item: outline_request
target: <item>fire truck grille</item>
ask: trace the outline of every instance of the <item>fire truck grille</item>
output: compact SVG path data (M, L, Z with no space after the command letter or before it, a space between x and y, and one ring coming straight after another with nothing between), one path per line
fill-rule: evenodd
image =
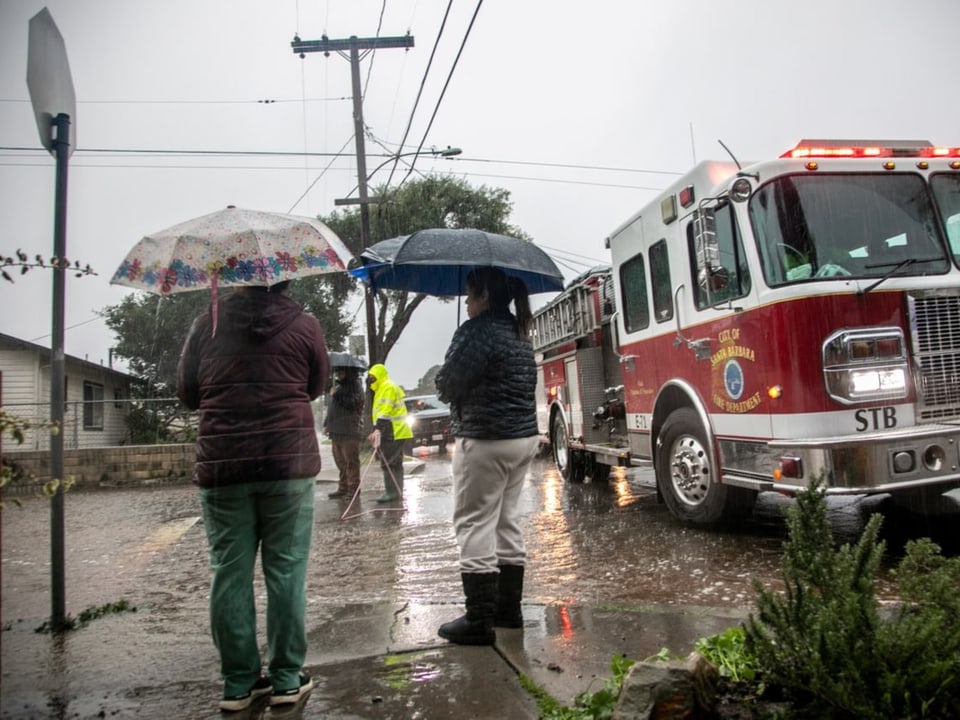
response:
M960 292L949 295L937 294L926 295L920 294L911 297L912 332L917 374L918 408L918 421L925 422L944 421L960 417Z

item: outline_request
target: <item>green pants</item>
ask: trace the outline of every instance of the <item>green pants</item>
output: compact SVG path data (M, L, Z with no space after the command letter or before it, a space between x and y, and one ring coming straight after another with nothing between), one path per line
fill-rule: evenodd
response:
M305 609L306 605L306 573L313 528L315 480L303 479L250 483L213 488L201 488L200 495L213 575L209 610L212 635L220 656L225 695L241 694L249 690L261 673L261 660L257 640L257 616L253 586L255 560L259 548L267 595L266 629L269 660L268 673L275 689L297 688L306 653Z

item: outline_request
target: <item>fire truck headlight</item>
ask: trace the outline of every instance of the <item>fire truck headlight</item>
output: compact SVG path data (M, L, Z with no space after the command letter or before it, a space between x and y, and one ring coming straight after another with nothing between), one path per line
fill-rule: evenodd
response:
M905 374L902 368L892 369L873 369L865 371L854 371L850 373L851 395L858 396L866 394L885 393L889 392L900 393L906 389Z
M870 328L837 332L825 341L822 350L823 367L826 389L832 398L843 404L903 398L907 396L909 377L903 334L899 328Z

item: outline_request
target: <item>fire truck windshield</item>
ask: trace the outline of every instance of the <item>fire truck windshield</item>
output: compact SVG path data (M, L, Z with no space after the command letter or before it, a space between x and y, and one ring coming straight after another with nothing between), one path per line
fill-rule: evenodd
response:
M770 286L820 279L878 278L888 275L893 267L899 267L897 275L938 274L948 271L949 261L940 237L950 215L938 219L925 179L920 174L836 174L818 173L814 175L791 175L778 178L758 189L750 200L749 212L763 266L764 277ZM957 185L944 191L954 202L952 213L960 212ZM954 218L953 233L959 231ZM957 176L945 176L956 182ZM951 246L960 241L951 238Z

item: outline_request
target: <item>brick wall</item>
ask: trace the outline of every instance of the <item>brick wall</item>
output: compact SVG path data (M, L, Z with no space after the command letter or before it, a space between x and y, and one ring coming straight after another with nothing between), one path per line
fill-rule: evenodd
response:
M195 455L195 444L127 446L64 450L64 475L74 480L76 489L123 486L133 484L176 482L190 482ZM34 493L50 478L50 451L4 451L3 463L14 468L15 478L3 490L4 494L17 495Z

